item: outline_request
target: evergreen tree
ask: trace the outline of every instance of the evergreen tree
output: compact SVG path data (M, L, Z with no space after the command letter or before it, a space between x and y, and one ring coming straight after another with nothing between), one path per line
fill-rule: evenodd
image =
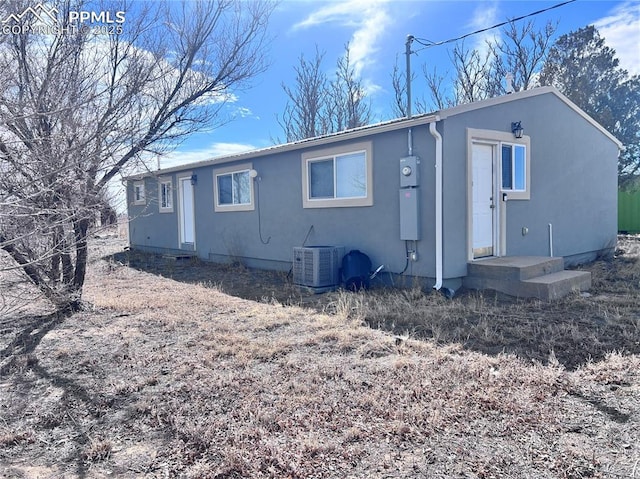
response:
M626 146L619 159L618 168L620 185L623 186L634 180L640 171L640 75L630 76L627 71L620 67L614 50L607 46L595 27L588 26L559 37L550 51L540 76L540 85L551 85L555 87L620 140Z

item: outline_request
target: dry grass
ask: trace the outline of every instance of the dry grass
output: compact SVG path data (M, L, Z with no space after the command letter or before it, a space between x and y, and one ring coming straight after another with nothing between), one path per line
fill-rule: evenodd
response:
M590 361L599 361L613 350L635 355L640 353L640 238L633 236L621 237L619 254L614 261L599 261L589 266L593 276L593 286L589 294L575 294L558 301L546 302L533 299L520 300L492 292L465 291L450 300L434 292L426 294L418 288L401 291L393 290L380 290L356 294L340 292L334 303L336 313L364 320L370 326L391 331L399 335L432 340L439 344L461 343L465 348L489 354L512 353L521 358L544 363L557 362L569 369L574 369Z
M625 293L606 291L595 287L591 296L576 295L551 303L534 300L518 300L489 292L466 292L450 301L437 293L425 294L419 291L398 292L389 290L357 295L345 295L345 310L357 308L357 314L373 327L389 330L399 335L432 340L439 344L459 343L468 349L490 354L504 352L516 354L520 358L546 363L551 359L572 370L588 361L598 361L614 350L630 353L640 353L640 296L637 291Z
M638 255L631 252L613 262L593 266L595 285L590 297L576 296L553 304L511 300L492 294L466 293L452 301L416 290L400 292L338 293L310 299L263 294L274 286L262 283L257 302L227 295L230 285L216 277L195 277L190 284L132 268L114 261L93 260L85 297L93 307L66 320L44 336L35 352L14 363L10 372L0 379L0 473L3 477L366 478L414 477L527 478L640 477L640 359L638 348Z
M12 260L6 252L0 249L0 318L44 314L51 311L47 304L42 300L42 296L36 288L25 282L25 276ZM4 332L0 328L0 335Z

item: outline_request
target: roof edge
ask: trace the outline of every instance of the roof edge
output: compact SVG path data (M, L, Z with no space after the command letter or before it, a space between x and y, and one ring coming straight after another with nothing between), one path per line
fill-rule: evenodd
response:
M191 169L261 157L277 153L283 153L307 148L327 145L340 141L358 139L369 135L427 124L440 119L438 115L429 113L415 116L411 118L400 118L316 137L234 154L211 158L182 165L127 176L123 180L133 180L151 176L156 176Z
M624 145L611 133L607 130L594 119L553 86L543 86L527 90L466 104L460 105L440 111L439 114L443 119L478 109L501 104L516 100L528 98L546 94L553 94L597 129L617 145L619 149L624 149Z
M123 180L133 180L151 176L155 176L203 167L239 161L308 148L327 145L340 141L358 139L369 135L427 124L461 114L483 108L546 94L553 94L618 146L621 151L625 146L612 134L552 85L535 88L449 108L426 114L422 114L411 118L400 118L316 137L234 154L212 158L177 166L127 176Z

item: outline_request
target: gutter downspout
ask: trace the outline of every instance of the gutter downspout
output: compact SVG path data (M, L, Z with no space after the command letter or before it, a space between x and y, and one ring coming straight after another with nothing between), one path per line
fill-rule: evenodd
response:
M440 117L436 116L434 121L429 123L429 129L430 133L434 138L436 143L435 148L435 206L436 222L435 226L436 234L435 242L436 266L436 284L432 287L436 290L440 290L443 282L443 254L442 250L443 242L443 205L442 199L443 181L442 160L443 158L442 137L436 128L437 121L440 121Z

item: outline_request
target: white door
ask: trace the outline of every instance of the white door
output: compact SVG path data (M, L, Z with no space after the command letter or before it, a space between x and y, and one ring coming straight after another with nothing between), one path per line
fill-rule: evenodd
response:
M476 258L494 255L495 235L495 221L494 180L494 149L493 145L473 143L472 148L472 206L473 210L472 223L472 236L473 257Z
M184 177L179 179L180 201L180 237L181 247L195 248L195 224L193 187L190 177Z

